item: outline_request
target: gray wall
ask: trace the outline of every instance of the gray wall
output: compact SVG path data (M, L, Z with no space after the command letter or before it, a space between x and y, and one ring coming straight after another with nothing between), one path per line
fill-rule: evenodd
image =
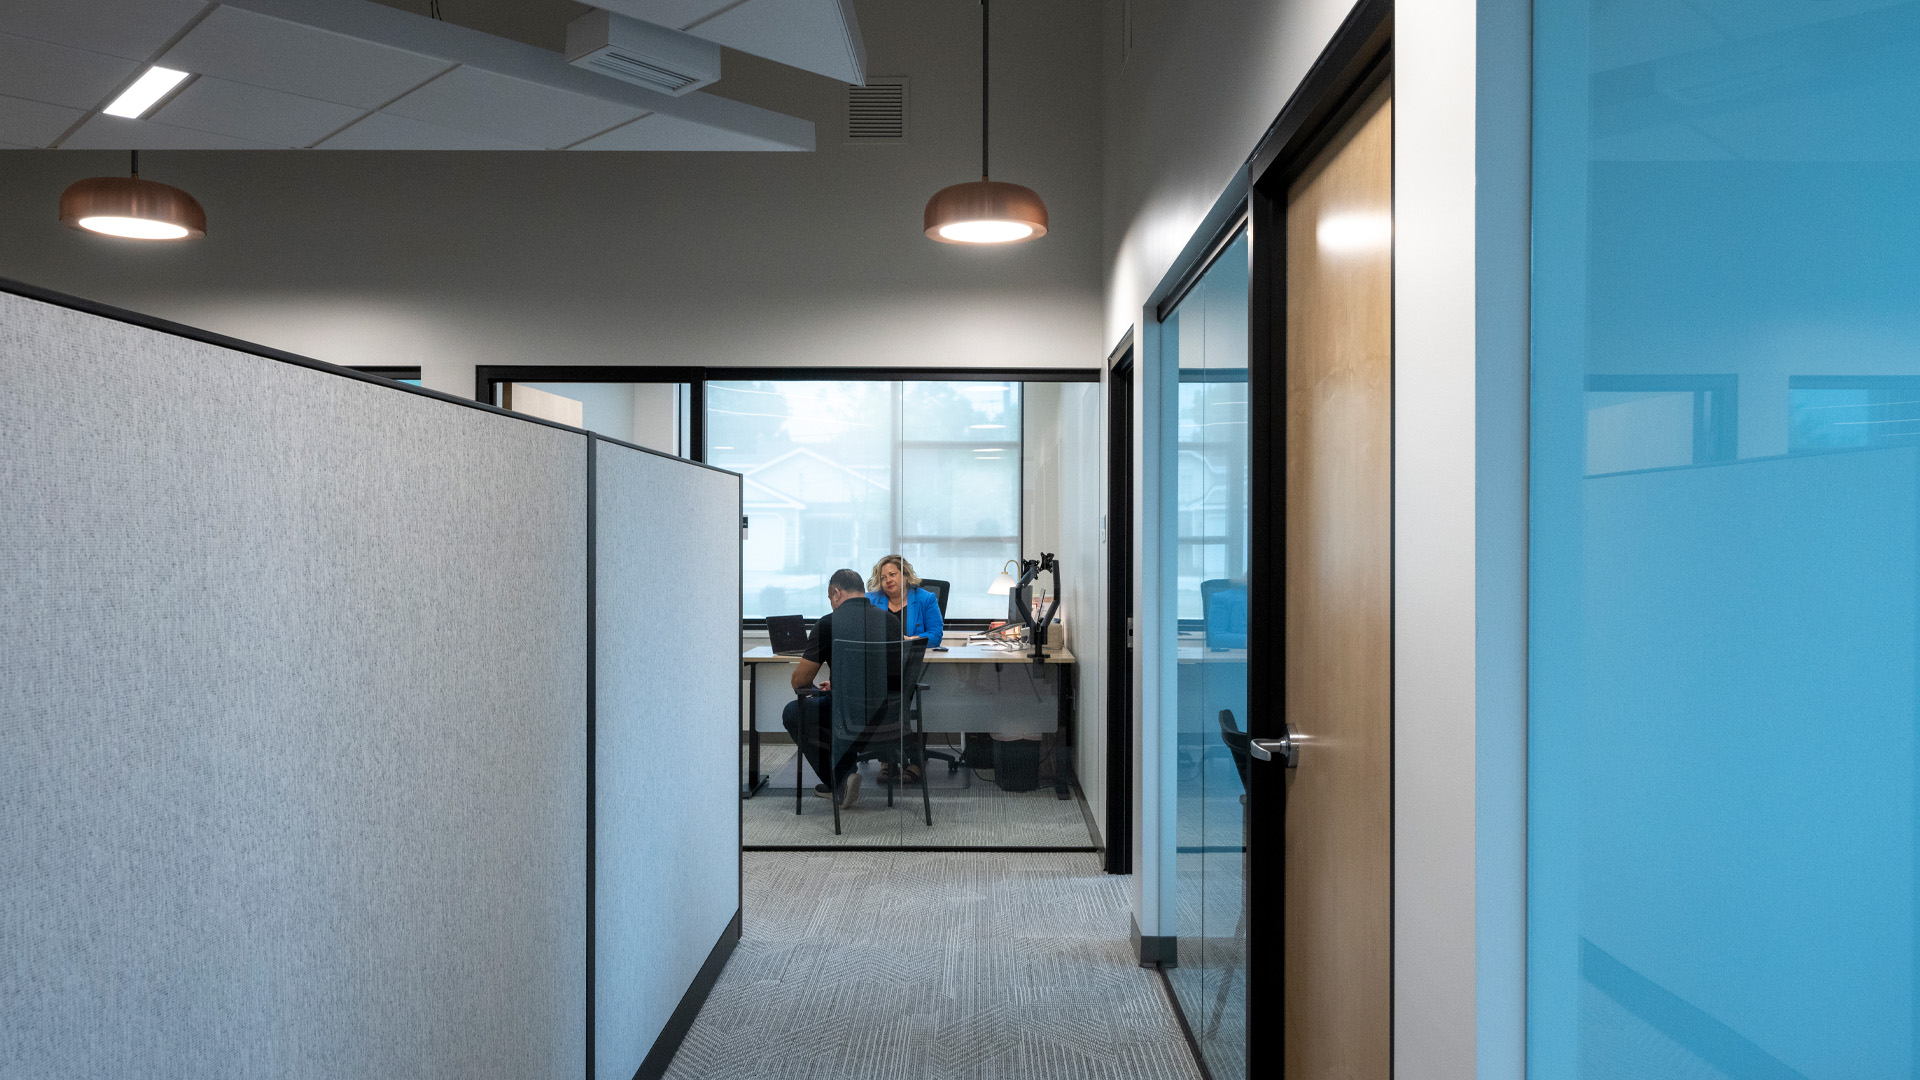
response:
M551 364L1091 366L1100 358L1099 62L1096 0L1001 5L994 10L993 176L1035 187L1049 204L1053 231L1040 241L996 250L933 243L922 235L922 207L936 189L979 176L979 3L975 0L859 0L856 7L873 75L909 78L910 138L901 146L846 145L844 84L730 51L713 92L815 121L819 147L814 153L557 153L147 152L142 175L190 190L208 211L210 235L195 244L140 246L79 234L57 224L56 199L73 180L125 170L125 155L77 151L0 151L0 274L343 364L420 364L427 387L471 396L474 364ZM444 4L456 21L480 0Z
M0 294L0 449L9 491L0 544L0 885L0 1074L12 1077L579 1077L585 1065L585 440L582 436Z
M595 1075L602 1080L630 1080L739 906L739 595L739 477L596 440L595 1005Z

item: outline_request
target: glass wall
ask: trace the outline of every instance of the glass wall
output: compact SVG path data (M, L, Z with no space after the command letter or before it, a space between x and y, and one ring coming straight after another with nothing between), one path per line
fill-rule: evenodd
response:
M1216 1080L1245 1076L1245 962L1246 758L1226 744L1225 732L1246 732L1248 543L1249 538L1248 333L1249 244L1244 234L1221 255L1162 325L1164 362L1178 367L1178 462L1174 512L1177 525L1178 698L1176 748L1176 826L1177 962L1168 975L1197 1044Z
M1546 1077L1913 1077L1920 1068L1915 735L1920 698L1920 80L1920 4L1846 0L1537 0L1535 70L1528 1047L1531 1074Z
M689 417L690 383L587 382L583 383L522 382L504 388L499 399L518 411L586 428L604 436L683 457L691 455Z
M1007 560L1019 557L1021 384L1014 382L763 381L707 383L708 462L743 474L749 530L744 550L746 618L813 611L830 572L844 565L866 573L883 554L902 553L919 576L952 582L946 617L953 619L1006 618L1006 601L985 591Z

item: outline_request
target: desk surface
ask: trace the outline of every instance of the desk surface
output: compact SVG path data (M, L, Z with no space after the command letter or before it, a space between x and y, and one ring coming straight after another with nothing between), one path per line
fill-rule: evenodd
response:
M943 652L928 652L925 659L931 664L956 663L1029 663L1029 653L1024 649L1016 651L993 648L981 645L964 646L956 645ZM743 651L742 658L745 663L796 663L799 656L779 656L772 653L770 646L758 646ZM1048 650L1045 660L1046 664L1074 664L1076 658L1065 648L1052 647Z

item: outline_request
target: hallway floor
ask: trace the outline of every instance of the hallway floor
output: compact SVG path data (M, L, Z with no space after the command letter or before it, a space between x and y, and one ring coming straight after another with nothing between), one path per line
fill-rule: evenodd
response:
M745 855L744 936L666 1075L673 1080L1197 1080L1198 1073L1157 974L1136 965L1129 952L1127 878L1104 875L1093 854L750 852Z

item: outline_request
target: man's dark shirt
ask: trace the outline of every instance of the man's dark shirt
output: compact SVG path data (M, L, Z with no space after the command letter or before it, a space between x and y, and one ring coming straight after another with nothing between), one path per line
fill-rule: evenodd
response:
M829 668L829 679L838 680L844 672L834 671L833 654L836 623L840 624L839 634L847 641L886 643L887 690L895 694L901 690L903 629L899 617L890 611L876 607L862 595L845 600L832 612L818 620L810 634L802 655L804 659L822 664Z

